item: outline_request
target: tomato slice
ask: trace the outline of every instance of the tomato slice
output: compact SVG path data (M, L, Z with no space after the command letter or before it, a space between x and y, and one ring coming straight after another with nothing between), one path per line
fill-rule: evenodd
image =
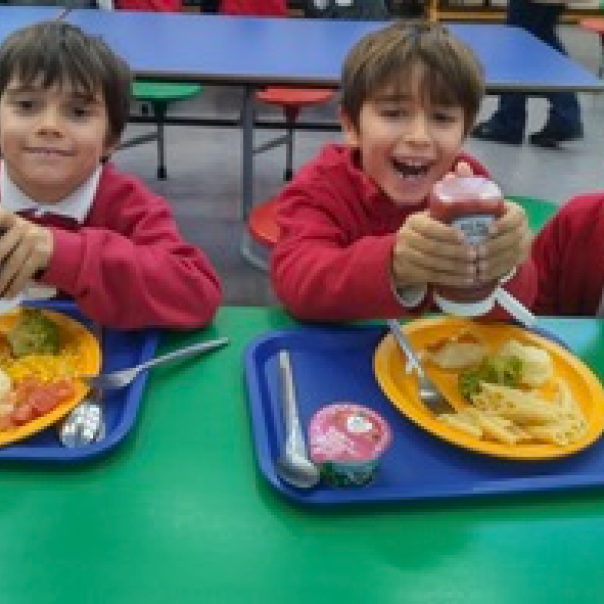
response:
M0 430L7 430L15 427L15 424L12 418L11 414L6 415L0 416Z
M39 385L36 389L30 392L28 397L27 402L34 410L38 416L46 414L56 407L59 403L71 397L74 393L74 387L71 381L66 379L59 380Z
M36 413L33 407L27 403L24 403L15 408L11 415L13 422L17 425L22 425L36 418Z

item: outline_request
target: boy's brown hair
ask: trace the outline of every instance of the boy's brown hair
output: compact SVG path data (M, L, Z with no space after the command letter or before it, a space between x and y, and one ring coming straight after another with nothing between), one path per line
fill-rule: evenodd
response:
M112 144L118 141L128 120L130 109L130 89L132 78L128 65L114 53L100 39L87 35L79 28L63 21L45 21L18 30L9 35L0 47L0 98L12 79L17 78L23 86L40 85L45 89L57 85L69 84L77 91L93 97L100 92L106 104L109 124L108 143Z
M358 129L360 112L364 103L372 99L389 86L394 86L396 91L407 92L412 68L418 65L426 67L420 94L436 105L463 107L465 134L473 127L484 92L484 83L482 67L471 49L453 36L441 25L422 21L404 21L400 20L366 35L353 46L343 65L341 80L341 107L348 115L354 126Z

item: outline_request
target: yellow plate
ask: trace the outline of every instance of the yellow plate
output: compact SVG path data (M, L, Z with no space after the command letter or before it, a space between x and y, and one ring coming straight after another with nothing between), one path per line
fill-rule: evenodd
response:
M99 372L101 364L101 352L98 342L92 333L80 322L66 315L45 309L43 312L59 326L63 340L69 342L70 349L75 350L77 354L79 375L94 375ZM89 390L87 385L82 380L74 380L75 392L73 396L57 406L50 412L20 426L6 430L0 430L0 446L24 439L46 428L59 420L63 417L82 400ZM10 330L16 321L21 311L19 308L0 317L0 333L5 333Z
M377 347L374 359L374 369L377 380L383 392L403 414L422 428L451 443L482 453L505 458L532 460L561 457L578 451L592 444L604 431L604 392L598 378L582 362L558 344L536 334L511 325L492 323L479 323L452 317L438 317L413 321L402 326L417 351L423 350L429 345L455 335L469 328L486 342L493 352L508 339L515 339L523 343L535 345L547 350L553 359L555 375L566 381L584 413L589 424L588 430L583 438L567 446L537 443L510 445L477 439L440 421L422 405L418 395L416 378L406 373L405 368L406 359L400 351L391 335L386 336ZM467 404L457 389L457 373L442 370L430 363L426 363L425 370L456 409L460 410ZM540 391L550 399L552 385L546 385Z

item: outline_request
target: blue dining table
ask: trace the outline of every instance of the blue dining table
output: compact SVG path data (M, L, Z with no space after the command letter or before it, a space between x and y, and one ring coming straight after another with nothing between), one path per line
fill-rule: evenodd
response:
M137 76L167 81L183 81L242 86L245 91L242 110L242 198L243 216L247 215L253 203L254 128L255 124L254 91L264 85L338 86L342 60L355 42L365 34L384 25L380 22L321 19L238 17L212 14L109 11L90 9L69 10L64 18L104 40L129 63ZM604 90L604 82L576 61L558 52L523 29L501 24L456 24L447 24L451 31L472 48L484 66L487 91L491 93L514 90L535 93L556 90L567 90L597 92ZM39 7L0 7L0 42L10 30L33 21L51 17L58 10Z
M69 21L101 37L130 63L137 75L169 81L189 81L243 86L245 90L242 113L242 209L245 218L253 204L255 104L254 93L258 87L272 84L302 86L338 86L343 58L355 42L365 34L383 25L379 22L323 19L288 19L195 14L146 13L121 11L112 12L80 9L71 11L67 17ZM523 29L500 24L448 24L449 29L472 48L484 66L487 91L494 93L513 89L535 93L554 90L599 91L604 90L604 83L576 61L556 51Z

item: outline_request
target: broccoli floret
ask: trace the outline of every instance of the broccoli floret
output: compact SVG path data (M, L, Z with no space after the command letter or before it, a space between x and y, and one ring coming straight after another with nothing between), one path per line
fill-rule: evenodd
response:
M465 399L471 401L473 396L479 393L481 389L480 382L487 382L511 387L516 387L519 385L522 368L522 361L515 356L505 357L492 356L484 360L478 368L460 373L458 377L458 385L460 392Z
M20 357L29 354L59 354L61 346L59 327L39 309L24 308L19 318L14 327L8 332L7 336L12 352L15 357Z

